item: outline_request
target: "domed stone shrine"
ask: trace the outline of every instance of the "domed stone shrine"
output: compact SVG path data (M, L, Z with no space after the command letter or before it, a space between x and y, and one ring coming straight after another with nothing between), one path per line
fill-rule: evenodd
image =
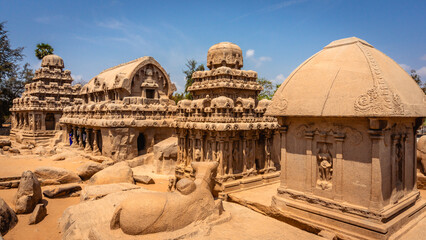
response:
M345 236L366 239L385 239L425 211L425 203L421 198L416 187L416 131L426 114L426 97L411 77L393 60L363 40L353 37L332 42L295 69L279 88L266 112L267 116L276 116L281 127L281 181L277 195L273 197L273 207L303 222L338 232Z

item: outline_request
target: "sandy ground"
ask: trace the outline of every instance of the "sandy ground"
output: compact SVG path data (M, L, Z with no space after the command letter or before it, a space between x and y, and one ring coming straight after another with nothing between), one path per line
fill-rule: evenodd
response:
M80 197L73 197L50 199L43 197L48 202L47 209L48 214L43 221L35 225L28 225L29 218L31 214L24 214L18 215L18 224L4 236L4 240L25 240L29 239L38 240L52 240L61 239L60 230L58 224L58 220L62 215L63 211L68 207L80 203ZM20 150L22 154L14 155L10 154L0 155L0 177L14 177L21 176L22 172L28 170L34 171L37 167L46 166L51 166L63 168L74 171L81 165L91 160L80 155L83 151L67 147L57 149L58 154L65 152L69 152L69 157L61 161L53 161L52 156L42 156L31 154L31 150ZM153 177L155 184L146 185L137 183L137 185L147 189L162 192L167 191L168 181L168 176L163 176L147 172L146 174ZM17 189L0 190L0 197L4 199L9 206L13 208L13 199L16 193ZM51 188L56 186L44 186L41 191ZM143 174L140 168L136 170L139 174ZM84 187L84 182L81 186Z

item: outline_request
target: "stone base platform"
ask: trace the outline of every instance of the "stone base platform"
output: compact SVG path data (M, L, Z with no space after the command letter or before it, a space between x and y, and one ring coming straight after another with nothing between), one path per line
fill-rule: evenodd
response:
M331 210L320 207L313 207L307 204L302 204L297 200L290 201L277 196L278 183L239 192L235 192L228 195L228 201L232 201L268 216L272 217L304 230L315 234L319 234L324 231L333 232L339 239L408 239L404 236L420 236L419 233L426 231L422 230L422 226L426 226L426 202L420 199L413 205L408 207L406 211L390 219L387 223L379 224L371 222L366 219L350 217L343 213L337 213Z
M17 142L22 143L28 144L31 143L35 145L41 145L48 144L51 139L55 136L56 131L54 130L46 131L39 133L32 133L22 132L14 130L11 130L10 135L10 139Z
M232 193L244 191L251 189L278 183L279 182L280 172L278 171L276 172L267 173L263 174L260 174L256 176L247 177L239 179L224 182L217 185L214 189L218 192L218 197L225 200L227 199L229 193Z

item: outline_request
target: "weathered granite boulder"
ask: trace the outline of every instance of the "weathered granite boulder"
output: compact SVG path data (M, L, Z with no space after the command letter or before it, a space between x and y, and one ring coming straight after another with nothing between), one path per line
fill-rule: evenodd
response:
M106 166L102 164L95 162L88 162L84 164L77 168L77 174L84 180L90 179L94 174L104 169Z
M10 151L8 150L12 147L9 146L5 146L1 149L4 151Z
M137 189L142 188L136 185L128 183L112 183L114 184L94 185L87 185L82 191L80 196L80 200L81 202L89 200L96 200L104 197L109 194L117 192L133 190L133 189Z
M40 184L38 180L34 174L30 171L25 171L22 175L18 189L15 198L15 210L17 214L21 214L30 213L34 210L35 206L41 201L42 197Z
M144 184L155 184L155 182L150 176L146 175L134 175L133 177L136 182Z
M91 177L88 183L91 184L97 185L101 184L120 183L134 183L133 174L132 170L126 162L120 162L116 164L108 167L98 172Z
M29 225L36 224L42 221L47 214L47 210L45 205L43 204L37 204L37 205L34 210L29 219Z
M9 148L8 152L9 151L11 153L16 154L20 154L20 150L16 148Z
M1 235L4 235L17 224L18 220L18 219L15 213L7 204L1 197L0 199L0 231Z
M177 153L178 149L177 144L177 138L175 137L170 137L154 145L153 152L154 152L154 156L153 160L156 167L157 174L158 173L165 174L169 174L173 172L176 164L177 158Z
M11 141L8 139L0 139L0 148L1 148L5 146L11 146Z
M73 193L81 190L82 189L80 185L76 184L71 184L64 186L60 186L50 189L43 191L43 195L46 197L51 198L55 198L64 197L68 196Z
M55 167L40 167L35 170L35 174L41 181L43 185L49 185L60 184L71 183L80 182L81 178L75 173L69 170L61 168Z

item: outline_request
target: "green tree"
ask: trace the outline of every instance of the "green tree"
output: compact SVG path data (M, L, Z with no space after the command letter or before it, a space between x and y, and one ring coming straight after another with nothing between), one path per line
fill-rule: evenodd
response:
M174 100L176 104L181 100L185 99L185 97L183 93L174 93L173 97L172 95L172 100Z
M193 83L192 74L196 71L204 71L205 69L204 65L202 64L198 65L198 63L193 59L189 59L191 60L187 60L186 67L187 68L183 70L183 73L187 76L185 77L186 81L185 86L185 90L183 94L183 98L188 99L192 99L192 95L189 91L188 93L188 89Z
M424 92L426 95L426 83L423 83L420 77L416 72L415 70L411 70L411 76L414 80L420 87Z
M257 83L261 85L263 88L263 90L259 93L258 98L258 100L266 99L271 100L273 96L281 84L274 84L270 81L265 78L258 78L257 81Z
M40 61L45 56L53 54L54 50L49 44L45 43L40 43L36 45L37 48L35 50L35 55Z
M24 56L22 52L24 48L20 47L13 49L11 46L8 36L8 31L5 30L5 22L1 22L0 25L0 124L2 124L7 117L11 114L9 110L13 103L13 99L19 97L23 92L25 83L29 81L33 76L33 72L30 68L28 63L23 65L22 69L19 64L23 59Z

